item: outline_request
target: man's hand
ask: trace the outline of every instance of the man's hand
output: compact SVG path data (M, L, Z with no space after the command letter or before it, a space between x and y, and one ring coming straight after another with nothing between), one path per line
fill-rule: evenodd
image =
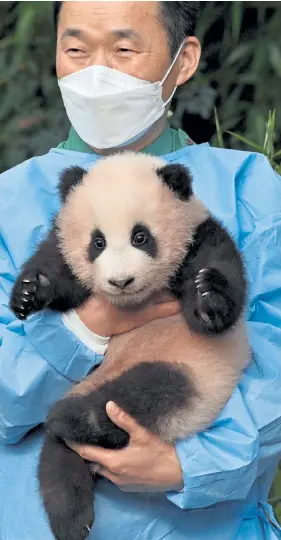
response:
M99 447L81 445L70 442L66 443L83 458L99 464L98 473L109 479L123 491L139 492L142 491L158 491L181 490L183 487L182 472L175 448L169 444L163 443L160 439L138 424L115 404L108 401L106 408L107 413L110 419L118 426L126 431L130 436L130 440L129 444L126 448L119 450L110 450Z
M154 320L177 314L181 311L181 305L169 294L163 293L154 299L154 302L144 306L143 308L135 311L131 310L119 309L104 298L98 297L92 298L84 305L76 310L78 315L84 324L93 332L101 336L111 337L111 336L124 333Z

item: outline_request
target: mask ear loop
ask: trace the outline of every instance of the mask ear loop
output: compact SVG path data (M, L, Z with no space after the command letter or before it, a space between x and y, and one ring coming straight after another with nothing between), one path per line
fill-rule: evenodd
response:
M186 40L184 40L180 46L177 52L173 61L168 70L164 76L160 83L160 84L162 87L165 81L168 77L174 66L186 42ZM164 102L164 106L166 107L166 106L172 99L177 89L177 87L176 85L172 93L166 102Z
M167 78L174 66L186 41L185 39L179 48L172 63L169 68L164 77L161 81L159 86L161 87ZM177 89L177 86L176 86L173 91L171 95L166 102L163 102L165 108L169 102L170 102L174 95Z
M155 83L161 87L170 73L176 62L184 45L186 41L185 39L177 51L177 52L173 61L161 82ZM171 100L177 89L177 86L176 86L173 91L171 95L167 101L163 103L165 109L166 106ZM116 148L122 146L120 145L116 146L115 145ZM133 138L134 138L134 135L129 136ZM138 126L138 130L139 128L141 126ZM152 83L151 83L152 85L154 84ZM136 129L135 132L137 131Z

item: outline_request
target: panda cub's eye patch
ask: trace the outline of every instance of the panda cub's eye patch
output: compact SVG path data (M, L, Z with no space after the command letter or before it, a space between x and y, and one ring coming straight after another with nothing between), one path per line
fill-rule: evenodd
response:
M155 238L147 226L140 223L135 225L132 231L131 236L131 242L132 246L143 251L151 257L155 258L157 254L157 243Z
M106 247L106 240L104 234L98 229L97 229L91 234L91 239L88 250L88 256L90 261L94 261L104 250Z

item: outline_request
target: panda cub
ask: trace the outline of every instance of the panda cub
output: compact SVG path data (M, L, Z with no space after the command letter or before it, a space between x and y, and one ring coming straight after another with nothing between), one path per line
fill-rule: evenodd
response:
M123 448L128 442L128 434L113 424L106 415L105 406L109 400L114 401L140 424L170 444L200 431L209 426L225 405L249 360L248 343L244 320L246 285L243 263L231 237L193 193L191 173L181 165L168 164L156 157L128 152L101 159L87 172L77 166L63 171L60 182L61 208L46 239L40 244L34 254L25 264L13 288L10 307L19 319L24 320L28 316L45 308L64 312L78 307L92 295L103 296L121 309L135 309L150 301L157 292L168 291L181 302L182 314L151 322L124 334L111 337L103 364L53 406L46 421L46 433L38 468L40 490L51 528L56 540L85 540L94 520L93 499L94 481L90 465L64 444L66 440L112 448Z

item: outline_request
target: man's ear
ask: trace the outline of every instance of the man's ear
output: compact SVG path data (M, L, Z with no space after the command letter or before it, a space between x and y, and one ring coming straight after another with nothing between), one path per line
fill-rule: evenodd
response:
M184 201L188 201L193 194L192 185L192 176L190 172L187 168L182 165L178 164L169 164L156 170L157 175L161 178L164 183L174 192L179 199Z
M80 167L76 166L72 166L62 171L60 175L59 186L59 190L61 201L64 203L71 189L79 184L82 180L87 171Z
M195 73L197 71L201 55L201 46L199 40L195 36L191 36L186 39L181 53L179 59L179 66L177 78L176 82L176 86L180 86L186 83Z

